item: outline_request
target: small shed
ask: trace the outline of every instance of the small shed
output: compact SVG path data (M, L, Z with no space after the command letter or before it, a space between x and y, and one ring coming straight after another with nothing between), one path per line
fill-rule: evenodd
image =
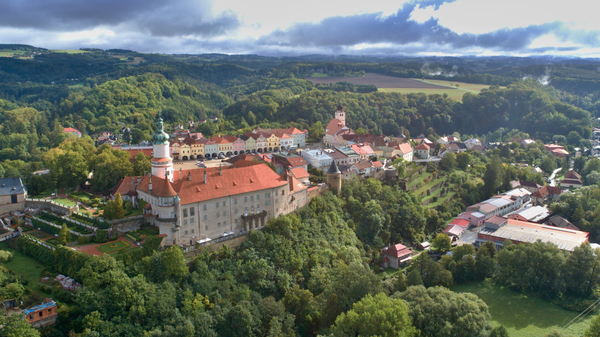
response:
M430 243L426 241L421 243L418 246L419 249L422 250L426 250L430 248Z

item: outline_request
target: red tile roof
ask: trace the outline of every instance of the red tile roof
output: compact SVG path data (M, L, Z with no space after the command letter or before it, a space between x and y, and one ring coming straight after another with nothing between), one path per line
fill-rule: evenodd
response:
M302 167L296 167L298 168L294 168L290 169L290 173L296 178L298 179L303 178L307 178L311 175Z
M401 244L397 244L390 247L389 247L382 252L383 255L388 255L397 258L403 257L411 254L412 253L408 248Z
M416 149L414 150L430 150L431 147L426 143L422 143L420 144L414 148Z
M465 219L458 219L458 218L454 220L449 224L461 226L463 227L467 227L469 225L470 221Z
M339 121L341 120L334 118L332 119L331 119L326 128L327 130L327 132L325 133L332 135L336 135L339 131L345 127L343 122Z
M183 179L179 179L179 171L175 171L173 174L174 183L171 183L155 176L152 177L153 187L152 195L163 196L173 196L178 193L182 204L186 204L214 199L223 197L284 186L287 182L285 178L276 174L271 168L264 164L255 165L240 167L224 167L220 176L218 167L213 168L186 170L182 171ZM148 185L149 175L146 175L138 187L138 189L149 194ZM204 172L207 172L207 184L204 184ZM188 179L188 172L191 176L191 180Z
M67 128L64 128L64 132L73 132L82 133L78 130L70 127L65 127Z
M111 194L114 195L118 194L122 195L126 195L129 191L135 190L135 185L136 187L138 178L143 178L140 176L133 176L131 177L126 177L120 181L119 182L115 187L113 187Z
M129 149L123 151L128 151L130 155L130 161L133 161L136 154L141 152L142 153L148 157L152 158L153 156L153 149Z
M399 150L404 154L406 154L412 152L413 150L410 144L408 143L403 143L397 146L398 151Z

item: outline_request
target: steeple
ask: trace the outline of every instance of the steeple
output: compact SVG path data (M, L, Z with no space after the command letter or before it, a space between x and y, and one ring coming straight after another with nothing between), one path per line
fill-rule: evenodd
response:
M344 127L345 125L346 127L346 118L344 108L341 103L341 100L340 103L337 108L337 110L335 113L335 118L341 121Z
M327 177L327 184L328 184L331 191L335 194L339 193L341 192L342 184L341 173L335 161L336 160L333 160L327 172L326 171Z
M159 117L157 121L157 125L158 129L157 131L158 132L153 135L153 144L158 145L163 145L168 144L169 136L169 135L164 132L164 130L163 119Z
M332 162L326 174L341 174L341 170L340 172L339 169L335 161L336 160L332 160Z

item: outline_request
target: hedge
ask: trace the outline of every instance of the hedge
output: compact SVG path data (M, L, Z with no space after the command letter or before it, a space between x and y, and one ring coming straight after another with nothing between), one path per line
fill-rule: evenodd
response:
M60 233L61 228L58 228L45 223L34 218L32 218L32 224L36 229L39 228L44 232L51 234L55 234L59 235ZM78 237L78 236L72 233L71 234L71 242L77 241Z
M93 257L66 247L59 247L54 250L49 249L25 237L22 236L18 238L18 250L24 254L33 258L41 263L53 268L58 273L63 274L80 281L81 280L78 274L79 270L84 267L86 263L92 259Z

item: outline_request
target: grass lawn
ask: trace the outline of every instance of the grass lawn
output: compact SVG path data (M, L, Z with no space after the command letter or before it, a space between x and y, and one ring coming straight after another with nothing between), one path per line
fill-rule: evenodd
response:
M74 201L69 199L63 198L59 198L57 199L51 199L55 202L66 206L75 206L77 203Z
M416 178L409 182L408 187L409 188L413 187L414 186L418 183L431 176L433 174L429 172L425 172L417 176Z
M430 188L446 179L446 177L442 177L431 181L420 188L413 193L416 195L418 195L423 193Z
M312 74L311 77L329 77L329 75L317 72L316 72Z
M27 256L14 249L9 248L6 242L2 242L0 245L0 250L6 250L13 253L13 257L11 261L3 264L6 268L28 280L28 285L26 286L33 291L41 294L38 289L38 285L40 284L40 273L46 266Z
M97 246L97 249L101 251L102 252L110 254L120 250L128 248L130 246L128 243L119 240L119 241L110 242L102 245Z
M445 202L456 194L455 192L451 192L440 198L439 197L437 202L434 202L427 205L426 206L426 207L431 208L437 207L440 204Z
M504 325L508 330L510 337L542 336L555 329L560 329L579 314L562 308L539 298L515 292L487 282L480 282L454 286L450 289L456 292L469 292L478 296L488 305L491 316L491 322L492 326ZM582 336L590 321L590 315L586 318L562 331L564 336Z
M37 231L29 231L27 234L34 237L39 239L43 239L51 237L53 237L53 235L43 232L39 231L35 230Z
M51 196L54 191L52 190L48 190L43 192L42 192L39 194L32 196L28 197L30 198L37 199L42 199Z

